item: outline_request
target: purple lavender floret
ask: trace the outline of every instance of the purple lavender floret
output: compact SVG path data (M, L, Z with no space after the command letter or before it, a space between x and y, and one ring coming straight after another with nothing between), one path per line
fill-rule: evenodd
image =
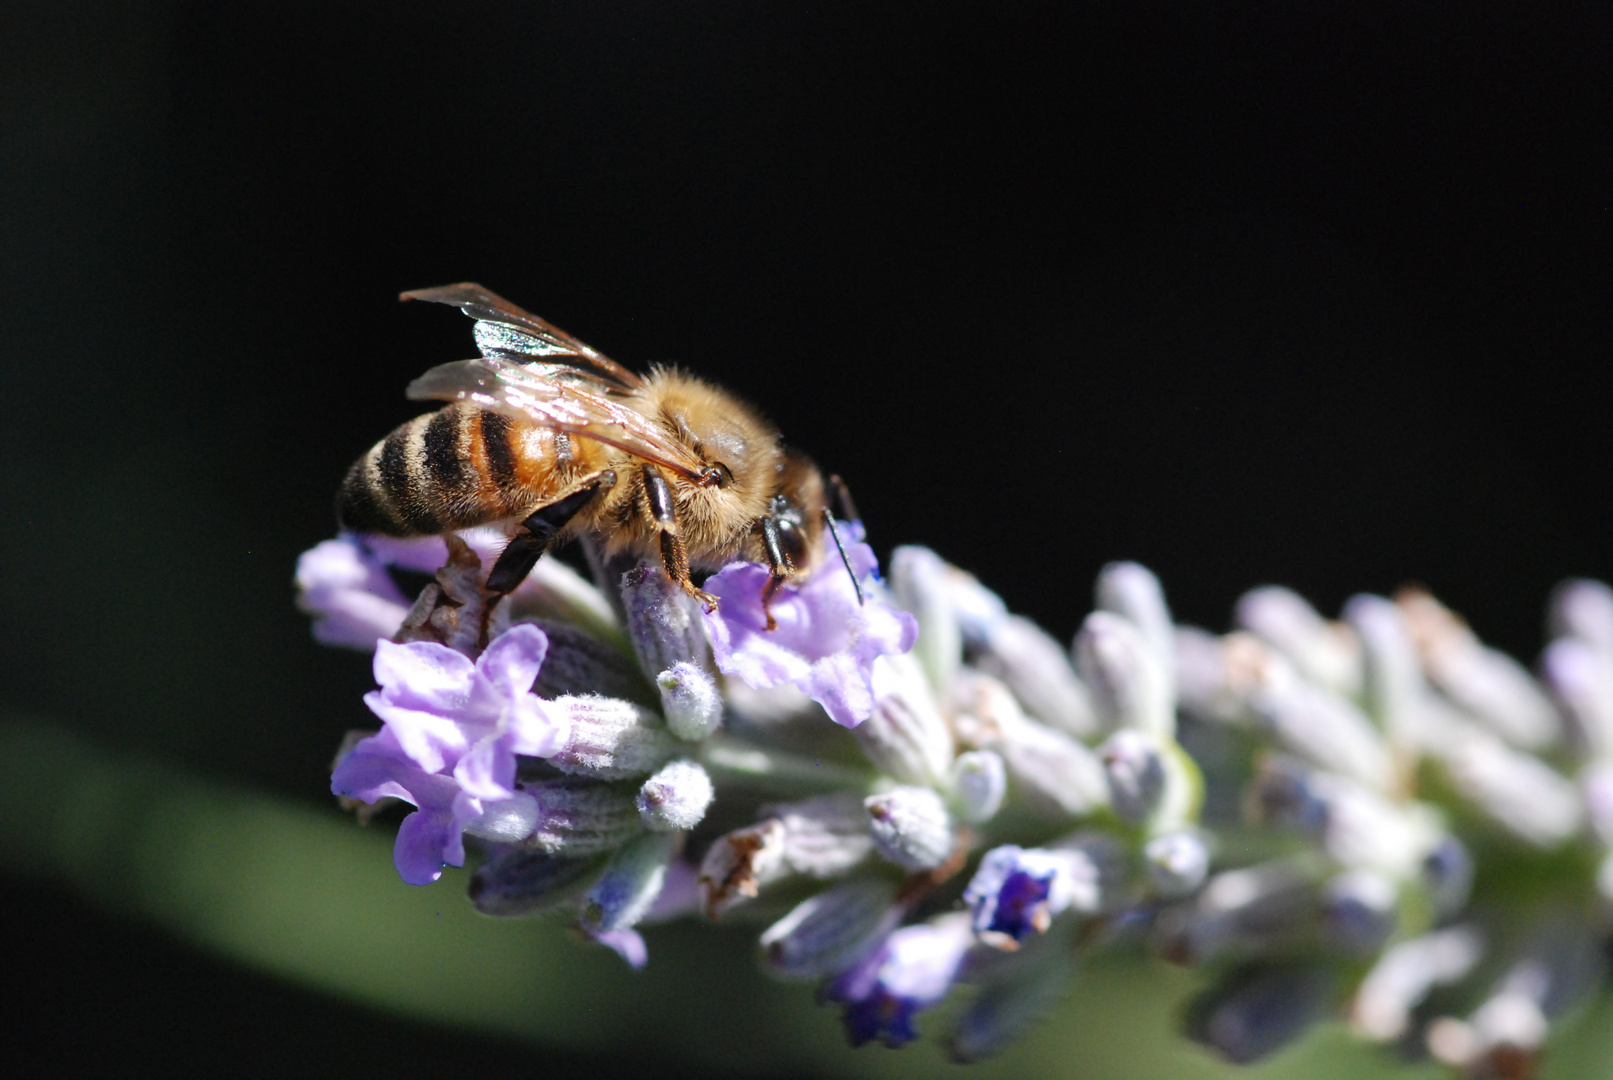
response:
M1027 937L1046 932L1053 918L1076 903L1080 884L1078 870L1082 861L1065 852L1021 848L1014 845L1002 845L986 853L962 898L971 910L973 930L987 943L1011 950Z
M792 683L823 706L835 723L854 728L872 715L875 700L872 671L876 657L909 651L918 633L915 617L880 600L876 588L877 559L868 544L851 543L845 552L863 588L865 602L860 605L853 579L831 560L820 566L806 582L780 590L770 606L777 627L769 632L761 599L770 571L755 563L732 563L706 582L704 588L721 600L718 609L705 615L718 668L761 690Z
M408 602L386 571L386 561L349 533L323 542L299 556L295 578L301 608L314 617L313 635L320 644L359 649L372 649L377 641L395 634L408 609Z
M842 1018L850 1041L856 1047L877 1039L894 1049L918 1037L914 1024L916 1014L939 1003L950 990L973 941L966 916L952 915L895 930L880 945L830 983L825 995L846 1005Z
M565 744L566 722L530 692L547 650L547 638L538 627L523 623L496 639L475 662L437 642L379 643L373 664L380 690L365 695L366 704L386 723L381 733L360 742L333 772L332 792L368 803L392 795L418 807L400 826L394 857L401 877L411 885L437 881L443 865L464 865L463 830L497 803L516 798L516 755L550 756Z

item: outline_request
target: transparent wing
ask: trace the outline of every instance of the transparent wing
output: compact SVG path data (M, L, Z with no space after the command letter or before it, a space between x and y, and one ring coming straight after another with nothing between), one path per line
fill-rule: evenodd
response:
M709 468L699 457L653 422L619 399L626 392L603 389L600 378L564 363L513 359L505 355L491 354L476 359L447 363L431 369L408 385L408 398L415 400L458 400L568 434L600 441L699 482Z
M456 306L477 321L475 333L478 346L485 356L526 357L568 366L590 375L600 382L618 389L631 390L643 386L642 378L557 327L474 283L466 282L446 286L402 292L400 300L419 300Z

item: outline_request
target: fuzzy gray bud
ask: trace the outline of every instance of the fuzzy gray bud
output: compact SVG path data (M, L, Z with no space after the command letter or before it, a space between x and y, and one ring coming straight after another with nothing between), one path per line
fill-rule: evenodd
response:
M580 856L599 854L613 850L642 829L632 790L581 777L568 777L526 785L525 789L537 801L538 811L536 829L526 842L528 846L553 854Z
M642 919L661 892L669 863L676 853L679 839L671 834L645 833L627 843L613 855L585 897L581 921L586 930L603 932L631 928Z
M990 750L977 750L958 755L953 764L951 781L960 818L971 824L981 824L994 817L1002 805L1007 793L1006 767L1000 755Z
M721 724L723 713L722 695L715 678L706 668L692 662L681 661L656 675L656 685L660 692L667 725L674 735L687 741L698 741L713 733Z
M838 884L804 901L762 934L760 941L769 971L784 978L810 979L837 974L864 953L875 940L894 927L901 913L895 906L896 883L881 879L858 879Z
M563 748L548 759L550 764L566 773L612 779L646 775L655 771L681 749L678 740L666 729L659 716L643 707L624 700L588 695L562 697L545 708L569 721L569 736Z
M653 831L666 832L692 829L702 820L714 797L714 789L707 771L698 763L684 758L667 763L645 782L638 793L636 804L645 826Z
M1126 618L1107 611L1095 611L1087 617L1073 647L1078 671L1091 691L1096 708L1107 727L1135 729L1160 738L1173 737L1175 728L1174 701L1169 678L1156 652L1140 630Z
M951 855L955 843L952 822L944 802L936 792L927 788L899 787L887 793L871 796L864 803L868 816L870 836L882 857L910 871L930 870L940 865Z
M628 569L621 577L621 593L628 633L645 676L653 682L663 673L682 661L709 670L712 662L710 642L702 618L700 604L670 580L661 565L645 563Z
M1107 564L1100 572L1095 586L1095 600L1099 608L1123 617L1140 631L1149 651L1161 673L1168 693L1174 681L1174 625L1158 578L1144 566L1134 562L1121 561Z
M953 738L934 701L918 662L908 655L886 657L875 669L876 699L872 715L853 731L866 756L882 773L904 783L933 786L945 781L954 753Z

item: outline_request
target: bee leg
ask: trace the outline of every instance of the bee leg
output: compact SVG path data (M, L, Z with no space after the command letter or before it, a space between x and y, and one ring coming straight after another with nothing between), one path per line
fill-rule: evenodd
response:
M792 568L781 539L779 519L772 514L761 519L761 530L770 570L770 576L762 591L762 607L766 622L766 630L770 632L776 630L777 624L770 610L771 601L788 579Z
M599 491L614 485L614 473L607 472L593 485L573 493L536 511L521 523L522 532L513 537L498 558L489 574L486 587L491 592L506 594L516 589L532 570L541 556L552 546L557 535Z
M660 543L663 565L670 579L687 593L703 604L708 613L717 610L718 598L698 588L691 579L686 549L679 532L671 486L654 466L645 465L642 469L645 493L651 515L660 531Z

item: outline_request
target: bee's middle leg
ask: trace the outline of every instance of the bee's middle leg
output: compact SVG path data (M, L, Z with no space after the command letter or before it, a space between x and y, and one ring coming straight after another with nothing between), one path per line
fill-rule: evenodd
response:
M513 537L498 558L489 574L486 587L491 592L506 594L517 588L531 572L539 559L553 544L560 531L601 491L613 486L616 478L614 472L606 471L595 483L538 510L521 522L522 531Z
M719 599L695 586L691 578L686 549L680 534L671 487L659 471L652 466L646 465L643 469L644 488L649 509L658 529L663 565L670 579L687 593L703 604L708 612L716 611Z

